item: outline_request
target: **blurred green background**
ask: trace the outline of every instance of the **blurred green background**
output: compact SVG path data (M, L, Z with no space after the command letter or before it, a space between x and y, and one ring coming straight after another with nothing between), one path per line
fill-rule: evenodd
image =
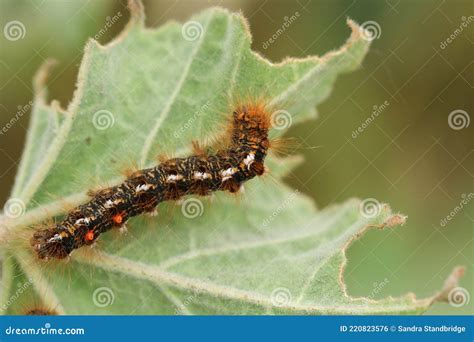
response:
M253 36L253 49L276 63L287 56L302 57L314 54L321 55L340 46L350 34L345 20L348 16L361 24L374 20L377 36L361 69L339 78L332 94L318 109L318 121L292 126L288 135L298 139L298 152L304 155L306 162L292 173L285 181L314 198L319 208L352 197L373 198L391 205L394 210L409 215L408 224L394 230L370 231L349 249L349 263L345 273L349 294L378 298L413 291L418 297L428 296L439 290L455 265L465 265L467 269L460 285L473 295L473 251L474 201L470 201L444 227L440 221L457 207L466 195L474 192L474 123L457 131L448 124L449 113L461 109L465 120L474 119L474 68L472 59L474 50L474 7L472 1L413 0L335 1L324 0L210 1L155 0L144 1L148 26L156 27L171 19L184 20L200 9L215 5L242 12L248 18ZM110 18L120 12L122 16L98 39L105 44L122 30L129 17L125 1L100 0L88 1L66 0L0 0L1 27L13 20L21 21L25 27L24 37L14 42L1 37L0 127L4 127L17 112L19 106L25 106L33 99L32 77L45 58L52 57L59 62L48 81L49 99L58 99L65 108L71 99L85 41L99 32ZM26 114L5 134L0 136L0 205L7 199L20 158L30 115ZM473 314L473 300L460 308L445 304L435 304L427 314ZM358 136L352 133L371 116L374 107L385 103L385 108ZM298 18L272 44L264 45L289 18L299 12ZM454 40L443 44L453 34ZM456 32L464 22L463 31Z

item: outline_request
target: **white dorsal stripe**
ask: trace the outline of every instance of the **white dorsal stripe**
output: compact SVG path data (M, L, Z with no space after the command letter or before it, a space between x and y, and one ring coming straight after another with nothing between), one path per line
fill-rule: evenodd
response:
M173 182L178 181L184 178L182 177L184 176L177 174L179 175L168 175L167 178L167 182Z
M146 191L153 187L152 186L151 184L144 184L140 185L135 188L135 192Z
M228 179L232 178L232 175L236 173L236 169L231 167L232 168L229 168L220 172L220 173L222 177L222 181L228 180Z
M254 162L255 158L255 154L253 153L251 153L246 156L247 157L243 160L244 164L248 167L246 168L250 168L250 165Z
M194 179L199 180L207 179L211 177L212 176L208 173L204 172L195 172L193 176Z
M114 202L111 200L107 200L104 205L106 208L110 208L114 206Z
M60 234L55 234L53 237L48 240L48 242L52 242L62 240L62 238Z
M90 223L90 219L88 218L82 218L78 219L75 221L75 225L79 225L84 224L88 225Z

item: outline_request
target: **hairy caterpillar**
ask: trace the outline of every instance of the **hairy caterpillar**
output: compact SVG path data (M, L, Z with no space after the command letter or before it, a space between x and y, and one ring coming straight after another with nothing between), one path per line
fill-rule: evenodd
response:
M29 241L40 259L54 258L61 259L66 257L74 250L86 245L90 245L103 233L115 227L123 227L129 218L144 213L152 213L160 202L170 200L177 200L186 195L193 194L204 196L215 191L228 191L233 193L238 191L242 183L265 173L264 161L270 145L268 134L271 124L271 118L263 104L240 105L233 113L230 128L230 145L211 155L201 153L185 158L175 158L164 161L155 167L136 171L121 184L94 193L91 200L87 203L79 206L70 211L62 221L49 228L36 231Z
M25 312L24 315L37 316L46 316L59 315L53 310L52 310L45 308L39 307L35 307Z

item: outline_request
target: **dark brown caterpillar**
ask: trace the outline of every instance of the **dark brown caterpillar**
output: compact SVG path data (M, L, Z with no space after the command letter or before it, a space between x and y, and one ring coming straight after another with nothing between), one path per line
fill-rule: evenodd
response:
M40 316L47 316L58 315L54 310L38 307L39 308L35 308L28 310L25 314L25 315Z
M214 191L224 191L237 192L242 183L264 173L264 162L269 146L268 133L271 123L270 116L262 105L241 106L233 112L229 147L218 151L213 155L200 154L184 158L174 158L166 161L155 167L135 172L121 184L95 193L89 202L79 206L69 212L63 221L52 227L35 232L30 241L39 258L65 258L74 250L83 246L92 244L100 235L114 227L123 227L129 218L146 212L153 212L160 201L177 200L186 195L193 194L204 196Z

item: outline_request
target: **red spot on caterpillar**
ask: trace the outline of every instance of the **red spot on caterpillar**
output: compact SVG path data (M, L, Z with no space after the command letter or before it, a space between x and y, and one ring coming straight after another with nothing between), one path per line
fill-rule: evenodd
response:
M88 230L84 237L84 238L86 242L90 242L94 240L94 231L92 230Z
M123 218L122 214L117 214L112 217L112 221L117 225L121 225L123 222Z
M227 145L212 154L196 143L193 144L195 155L184 158L170 158L151 168L135 171L121 184L90 193L90 201L71 210L62 221L48 228L35 232L30 242L39 258L63 258L76 249L89 244L114 226L122 226L128 218L153 211L160 202L170 200L178 200L187 195L197 195L204 196L215 191L226 191L234 193L239 191L243 183L265 172L264 161L269 148L268 131L271 125L270 116L263 104L241 105L233 111L231 123L228 128Z

